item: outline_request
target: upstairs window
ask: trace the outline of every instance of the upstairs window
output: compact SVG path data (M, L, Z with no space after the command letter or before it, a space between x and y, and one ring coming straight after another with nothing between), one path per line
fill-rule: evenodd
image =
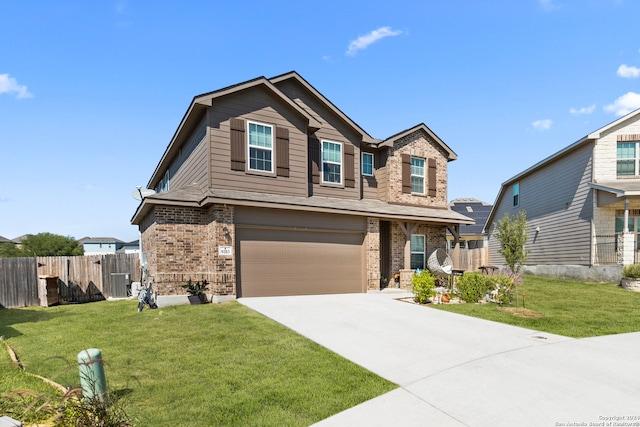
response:
M617 176L636 176L640 175L638 167L639 162L639 158L638 158L640 151L638 146L639 142L618 142L617 147L617 164L616 166Z
M329 141L322 141L322 151L321 155L322 161L322 183L342 184L342 145L343 144Z
M373 161L374 161L374 157L372 153L368 153L364 152L362 154L362 174L368 176L373 176L373 170L374 166Z
M425 194L425 159L423 158L411 157L411 193Z
M412 234L411 237L411 252L410 269L425 269L425 255L426 251L425 240L425 235Z
M513 206L515 207L519 206L519 182L515 182L513 186Z
M259 171L273 173L273 126L252 122L248 122L248 126L249 136L248 140L249 150L249 170L254 171Z

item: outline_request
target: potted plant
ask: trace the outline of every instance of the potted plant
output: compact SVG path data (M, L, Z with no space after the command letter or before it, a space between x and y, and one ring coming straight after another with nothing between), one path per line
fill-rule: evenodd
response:
M208 290L208 284L207 280L200 281L193 283L190 278L186 284L181 286L186 289L186 290L189 295L189 302L192 304L197 304L206 303L207 299L206 290Z
M632 264L624 267L622 272L623 276L620 283L620 287L638 292L640 292L640 264Z

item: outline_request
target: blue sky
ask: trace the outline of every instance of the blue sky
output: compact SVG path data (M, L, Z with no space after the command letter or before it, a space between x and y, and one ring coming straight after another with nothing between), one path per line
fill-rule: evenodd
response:
M137 228L128 223L139 203L130 196L137 185L145 186L193 96L261 76L270 77L295 70L375 138L384 138L423 122L458 154L458 160L449 164L449 198L470 197L493 203L503 181L640 105L640 32L637 24L640 2L629 0L564 0L336 1L308 2L292 1L248 2L111 0L2 1L0 12L0 235L11 239L27 233L51 232L77 238L109 236L128 241L138 238Z

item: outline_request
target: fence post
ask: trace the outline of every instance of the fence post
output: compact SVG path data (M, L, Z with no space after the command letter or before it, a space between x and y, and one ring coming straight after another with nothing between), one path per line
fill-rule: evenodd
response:
M106 405L108 404L107 395L106 382L100 349L91 348L80 352L77 357L80 374L80 379L84 397L90 400L99 399Z

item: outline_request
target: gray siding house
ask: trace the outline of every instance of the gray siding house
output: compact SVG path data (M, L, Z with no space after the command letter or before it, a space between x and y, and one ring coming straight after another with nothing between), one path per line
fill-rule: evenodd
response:
M499 244L492 234L494 223L498 221L507 213L513 215L522 210L526 211L529 233L527 266L585 266L626 265L634 262L640 228L640 109L625 116L593 132L504 182L485 225L485 229L489 235L489 259L492 264L503 264L504 260L498 253Z
M183 295L186 280L208 280L212 297L219 301L242 296L254 296L362 292L380 289L393 274L400 274L400 286L408 287L414 268L424 268L430 252L446 246L446 229L457 237L460 225L474 222L447 207L447 164L458 156L423 123L381 140L371 136L294 71L271 78L261 77L194 97L146 186L157 193L143 198L131 221L140 228L148 273L160 297Z

